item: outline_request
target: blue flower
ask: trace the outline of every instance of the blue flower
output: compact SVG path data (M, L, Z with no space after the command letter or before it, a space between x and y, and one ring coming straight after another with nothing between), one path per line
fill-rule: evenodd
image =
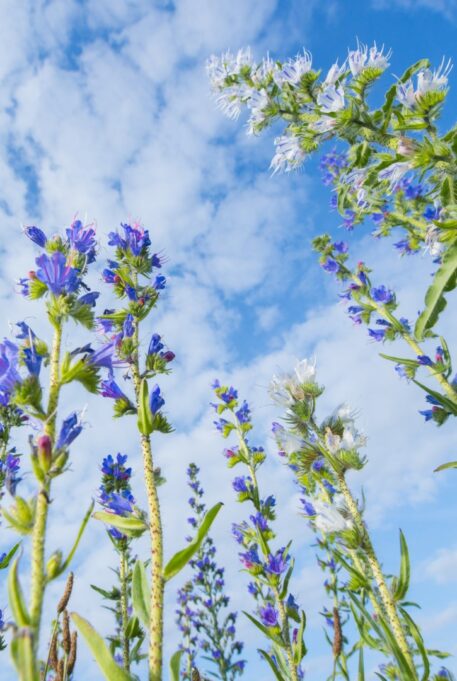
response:
M232 483L233 490L239 493L244 493L248 492L248 488L247 483L248 481L250 484L250 478L246 478L245 476L239 476L234 479Z
M134 320L133 315L129 313L126 317L123 326L123 333L125 337L129 337L133 336L135 328L134 325Z
M161 395L160 388L156 383L150 394L149 402L150 406L151 412L154 415L160 410L165 403L165 401Z
M267 603L264 607L259 607L259 613L261 621L265 626L269 627L273 627L278 625L278 613L274 607L271 603Z
M287 568L290 558L288 555L284 556L286 549L282 548L277 551L274 555L269 555L268 558L267 571L275 575L279 575L283 573Z
M161 341L161 337L158 333L154 333L151 338L147 354L150 355L156 354L160 352L164 347L163 343Z
M6 457L3 461L0 461L0 477L9 493L13 496L15 496L17 486L22 479L19 475L20 467L20 457L15 455L13 450L12 452L8 453ZM1 496L1 490L0 492L0 498Z
M385 337L385 333L386 333L385 329L368 329L369 336L378 342L383 341Z
M425 419L426 422L432 419L433 419L434 412L433 409L428 409L430 410L419 410L419 414L423 415Z
M3 405L8 404L11 395L15 388L22 380L18 370L19 350L17 346L6 338L0 345L0 392L1 400Z
M155 280L153 284L153 288L158 291L164 289L166 285L166 277L162 275L158 275L155 279Z
M118 453L115 460L111 454L107 456L103 459L101 468L103 475L110 477L117 481L122 481L124 482L130 479L133 470L125 467L128 457L119 453Z
M334 250L338 253L343 254L348 252L348 245L346 242L340 241L342 242L334 242L333 245Z
M96 350L89 353L86 357L87 364L97 368L107 368L111 373L113 366L113 356L115 352L117 344L117 340L113 340L101 346Z
M101 386L101 395L113 399L121 399L128 400L127 396L123 392L116 382L113 377L108 378L108 379L101 381L100 388Z
M36 273L36 277L45 284L54 295L58 295L75 292L80 285L79 272L66 264L66 257L62 252L56 251L49 257L45 252L35 260L39 268Z
M441 208L442 207L434 205L431 205L427 206L423 213L423 215L427 220L431 221L435 220L439 220L440 216Z
M75 220L70 227L66 231L67 236L70 247L82 254L86 255L88 264L95 261L96 253L96 236L95 229L91 226L84 227L80 220Z
M386 304L391 303L394 299L394 294L388 289L383 285L371 288L371 292L372 298L376 301Z
M45 246L47 242L47 238L44 232L39 228L35 226L26 226L24 230L25 234L36 244L41 247Z
M134 499L130 491L126 489L119 493L113 492L106 494L103 490L100 499L100 503L116 515L125 516L133 512Z
M235 413L235 414L237 418L240 423L248 423L250 419L250 411L248 403L245 400L242 405Z
M257 546L250 548L247 552L238 554L243 564L248 570L256 566L260 566L261 562L258 553Z
M426 355L418 355L417 357L417 361L418 361L420 365L427 366L431 366L431 368L434 364L430 357Z
M77 302L81 304L88 305L91 307L95 307L96 303L96 301L100 295L100 293L95 291L91 291L83 295L78 298Z
M370 216L377 226L379 226L384 222L385 218L385 214L383 213L374 213Z
M409 240L405 238L394 244L395 248L396 248L400 251L402 255L409 255L413 254L417 252L417 249L412 247Z
M355 211L348 209L346 209L343 218L343 226L349 231L353 231L356 215Z
M312 503L303 498L302 497L301 502L303 505L305 514L310 517L316 516L316 512Z
M258 512L254 515L250 516L251 521L256 528L261 532L265 532L269 530L267 519L264 517L262 513Z
M35 376L39 376L42 362L43 356L37 353L34 343L32 341L31 347L24 347L22 350L22 354L24 362L30 374Z
M74 412L63 421L59 436L57 441L56 448L59 449L67 448L75 439L80 434L83 429L76 412Z
M333 259L329 257L328 256L326 260L322 265L323 269L327 271L327 272L334 273L339 271L340 267L340 265Z
M109 235L109 245L115 246L124 251L130 251L133 255L137 256L145 254L145 251L150 244L149 232L137 224L131 226L127 224L121 223L121 226L124 231L124 236L122 236L117 232L111 232Z

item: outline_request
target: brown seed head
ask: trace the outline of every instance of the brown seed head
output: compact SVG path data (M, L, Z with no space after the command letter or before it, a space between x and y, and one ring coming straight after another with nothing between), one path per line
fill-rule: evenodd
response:
M64 592L62 597L57 606L57 613L60 614L65 610L67 606L72 592L74 575L71 571L68 576Z
M71 647L71 643L70 624L68 612L66 609L63 614L62 631L62 645L64 652L68 655L70 651Z
M333 642L333 654L335 658L339 657L342 649L342 633L341 622L339 612L336 606L333 610L334 639Z

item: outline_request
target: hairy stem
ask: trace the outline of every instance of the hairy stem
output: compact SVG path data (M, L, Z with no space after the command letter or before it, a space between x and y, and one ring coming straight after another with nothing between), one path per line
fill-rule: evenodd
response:
M274 590L276 603L277 602L282 632L285 644L285 649L290 675L290 681L298 681L298 678L296 666L294 662L289 630L287 618L285 610L284 603L281 598L277 586Z
M31 561L31 588L30 615L34 649L38 651L41 619L43 602L46 585L45 558L45 543L50 490L51 486L50 478L46 478L42 484L37 496L34 526L32 536ZM60 323L55 326L50 362L50 378L47 417L44 427L44 431L54 442L55 436L55 427L60 388L60 357L62 337L62 327Z
M123 666L128 673L130 670L130 649L129 640L127 635L128 621L128 590L127 567L127 548L122 548L120 552L120 562L119 571L121 590L121 618L122 624L121 628L122 636L122 644Z
M151 594L149 632L150 637L149 646L149 681L161 681L162 677L163 639L163 608L164 590L163 567L163 537L160 507L155 479L150 437L142 433L141 438L141 446L148 505L151 546ZM141 377L140 379L139 359L137 355L132 366L132 372L135 389L137 406L139 406L140 389ZM135 333L136 348L138 346L138 324L136 324Z
M388 619L392 628L396 641L412 672L414 672L415 667L405 633L398 614L395 602L389 589L377 557L372 543L357 505L347 484L343 472L336 472L339 485L349 511L356 526L363 538L363 542L366 558L369 565L378 588L381 599Z

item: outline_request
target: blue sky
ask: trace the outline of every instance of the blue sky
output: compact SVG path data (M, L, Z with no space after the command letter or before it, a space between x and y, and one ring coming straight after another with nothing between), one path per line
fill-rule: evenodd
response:
M314 63L325 70L357 40L393 48L392 65L382 84L386 87L412 62L426 55L437 65L443 56L454 58L457 4L454 0L291 1L285 0L181 0L177 3L113 1L4 2L0 8L0 81L2 109L0 116L0 293L6 314L2 332L9 334L8 323L27 317L39 333L47 333L37 307L14 297L12 281L30 269L35 251L22 238L20 224L36 224L49 231L65 227L76 213L95 221L103 243L100 260L107 256L106 233L128 218L140 218L150 230L155 248L166 252L169 289L151 329L162 333L177 356L175 372L162 383L176 434L156 442L157 460L169 481L161 491L165 518L167 556L180 547L186 531L184 470L191 459L200 465L209 503L222 499L226 506L214 533L226 571L234 605L244 605L246 580L238 571L235 548L229 536L230 523L247 512L235 504L221 451L223 445L212 427L210 383L216 375L237 385L254 408L259 443L264 442L272 453L263 477L266 492L275 492L280 500L279 528L293 537L298 563L295 592L309 615L307 678L323 679L329 667L318 614L323 593L310 544L312 537L300 517L291 478L275 457L268 426L278 414L264 391L274 371L288 369L298 357L316 356L320 380L327 386L322 410L348 400L360 414L360 426L369 436L367 468L352 481L356 490L362 482L368 498L367 516L386 568L393 571L398 567L398 526L406 532L414 562L413 595L424 607L420 618L430 647L446 647L455 654L457 547L454 529L457 514L452 472L435 476L432 468L453 456L457 435L452 423L439 430L424 424L416 411L423 406L423 396L400 381L362 330L351 325L337 301L337 287L321 272L309 247L312 235L329 230L341 236L338 217L329 211L329 193L321 184L315 158L296 174L272 177L269 171L274 130L258 139L246 136L243 122L227 121L213 103L203 68L209 54L250 45L259 60L269 51L276 59L293 56L304 47L312 51ZM87 407L87 428L74 451L73 470L56 485L50 544L68 546L77 527L82 508L97 491L100 458L121 448L135 460L131 429L109 422L110 407L75 390L65 396L64 409ZM397 289L404 314L415 317L430 266L425 258L401 260L388 243L375 243L365 228L350 236L353 255L376 267L376 279ZM79 576L73 606L107 632L111 623L87 585L94 581L109 583L111 554L100 527L93 522L76 563ZM253 651L261 642L245 622L240 622L240 632L251 652L249 678L257 678L264 668ZM174 589L170 587L167 608L167 654L175 647ZM441 326L452 348L457 344L457 323L448 310ZM452 125L457 91L454 71L443 126ZM82 648L80 678L95 681L99 676ZM46 603L50 612L62 585L53 583ZM0 666L0 681L13 679L11 670ZM3 525L0 545L11 540Z

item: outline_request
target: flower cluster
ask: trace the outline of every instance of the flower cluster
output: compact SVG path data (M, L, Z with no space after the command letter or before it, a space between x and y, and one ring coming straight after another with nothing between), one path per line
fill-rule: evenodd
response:
M191 670L197 658L198 648L205 653L205 659L209 660L216 666L220 678L230 681L243 672L246 661L237 658L242 652L243 644L235 639L236 635L235 627L237 616L236 612L225 613L230 600L225 594L224 568L218 566L215 560L216 548L211 537L207 536L198 552L189 564L192 569L192 579L185 583L178 593L177 623L182 635L183 641L181 648L185 652L187 660L182 678L191 679ZM188 502L193 514L187 519L191 527L200 527L207 507L202 500L204 493L199 480L199 468L191 463L187 471L188 484L193 493Z
M216 380L213 387L219 401L213 405L219 417L215 424L225 439L232 434L238 435L238 444L224 451L229 468L238 465L246 467L248 474L235 477L232 484L239 502L248 502L254 507L248 521L233 525L233 534L240 547L239 556L244 569L252 579L247 588L256 601L256 617L248 616L265 634L269 640L271 648L264 656L275 671L294 681L303 677L301 663L306 651L303 639L305 623L305 613L300 611L294 596L287 590L294 563L290 550L290 543L274 550L271 545L276 536L272 526L275 516L276 499L272 494L262 498L257 480L257 471L267 457L263 448L251 446L246 436L252 428L251 413L248 405L245 401L240 405L237 392L233 387L223 386ZM289 395L295 388L294 377L290 377L287 385L281 392L282 397ZM231 417L225 419L222 414Z
M102 483L99 489L99 504L110 513L114 515L123 517L132 515L135 507L135 500L131 491L130 480L132 473L132 469L126 466L128 456L118 453L115 460L111 454L103 459L101 470L102 472ZM123 534L115 527L111 527L109 531L112 538L117 541L126 541L127 537Z

